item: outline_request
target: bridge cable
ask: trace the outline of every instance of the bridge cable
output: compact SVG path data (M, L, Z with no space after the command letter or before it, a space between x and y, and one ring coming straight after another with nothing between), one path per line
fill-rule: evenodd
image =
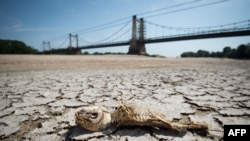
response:
M166 7L158 9L151 11L149 11L141 13L135 14L138 15L146 15L151 13L155 13L156 12L165 10L174 8L179 7L186 5L188 5L199 2L200 1L202 0L192 0L194 1L182 3L171 6Z
M230 0L220 0L222 1L213 2L199 5L191 7L184 8L171 11L166 12L153 15L151 15L143 17L144 18L149 18L163 15L170 14L182 11L184 11L197 8L204 7L212 5L217 5L215 4L223 3L228 1Z
M84 42L82 43L93 44L93 42L91 42L85 39L78 35L78 40Z
M122 37L128 33L128 32L132 30L130 29L127 30L122 34L111 41L114 41ZM129 42L129 39L128 40Z
M167 7L159 9L153 11L149 11L141 13L135 14L138 15L145 15L151 13L153 13L157 11L160 11L173 8L179 7L181 6L190 4L195 3L199 1L202 1L200 0L194 0L194 1L183 3ZM120 19L105 23L106 24L99 25L89 28L84 29L79 31L71 32L74 33L79 33L84 32L84 34L87 30L87 33L89 29L90 30L98 28L103 27L107 25L113 24L118 22L123 21L129 18L130 20L131 18L131 16L123 18ZM106 28L101 28L104 29ZM94 31L96 31L95 29Z
M158 27L162 28L162 30L167 29L170 31L173 30L180 33L177 33L180 35L181 33L179 32L186 32L188 34L198 34L206 32L212 33L210 32L218 32L231 31L235 31L241 29L248 29L250 24L250 20L246 20L232 23L220 25L211 26L203 27L179 27L165 26L157 24L150 22L149 22L145 20L145 23L149 25L150 28L150 25L155 26L155 38L157 34L156 33L158 30L157 26ZM191 31L193 32L190 32Z
M121 25L123 25L127 23L127 22L128 21L124 22L112 25L104 27L97 29L88 30L81 32L76 32L80 34L87 33L94 32L106 29L114 27Z
M68 40L68 36L61 45L60 43L60 47L59 45L58 48L64 48L62 47Z
M88 28L73 32L72 31L73 35L75 33L80 33L84 32L85 33L87 31L92 32L90 31L88 30L94 30L93 32L97 30L94 29L100 28L99 30L104 29L106 28L101 28L102 27L109 25L111 25L115 23L123 21L129 19L131 19L131 16L127 17L125 17L120 19L109 22L103 24ZM187 5L198 2L198 1L202 1L200 0L194 0L194 1L183 3L171 6L165 7L166 8L157 9L153 11L149 11L141 13L135 14L136 15L145 15L151 13L153 13L157 11L160 11L173 8L179 7L185 5ZM54 40L58 38L65 37L63 36L68 36L68 34L65 34L57 37L55 37L49 40Z
M115 32L109 36L101 40L97 41L97 43L103 42L111 38L123 30L131 21L130 20L128 21L119 29Z
M113 27L113 26L117 26L112 24L123 21L129 18L130 20L131 18L131 16L128 17L122 18L120 19L105 23L105 24L98 25L93 27L84 29L79 31L71 32L74 33L87 33L101 30ZM177 12L192 9L202 7L210 5L212 5L228 1L229 0L222 0L222 1L210 3L205 4L192 7L185 8L171 11L162 13L159 14L146 16L145 18L153 17L163 15ZM194 1L183 3L171 6L170 6L163 8L152 11L145 12L137 14L135 15L146 15L152 13L154 13L158 11L162 11L168 9L179 7L186 5L189 5L203 0L194 0ZM62 37L67 36L69 35L67 34L66 34L50 39L51 40L55 40ZM124 23L119 23L122 24ZM108 27L105 27L106 26Z
M169 26L161 25L146 21L147 20L144 20L146 24L147 23L151 25L156 26L163 28L166 28L170 30L183 30L181 31L188 30L196 30L205 29L218 28L230 26L233 27L231 26L235 27L237 25L243 24L241 25L242 27L247 26L247 25L249 21L250 20L246 20L237 22L231 23L220 25L211 26L197 27L177 27Z

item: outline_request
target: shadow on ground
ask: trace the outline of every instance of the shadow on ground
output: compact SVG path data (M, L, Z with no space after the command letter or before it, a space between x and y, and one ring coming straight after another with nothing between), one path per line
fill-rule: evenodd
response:
M87 140L92 139L109 138L113 138L130 137L139 137L144 136L147 134L151 136L153 137L151 138L161 139L160 136L168 136L181 138L186 135L187 132L183 132L179 133L179 132L172 131L165 129L154 128L145 126L141 127L135 126L129 126L116 128L112 128L102 131L94 132L88 131L84 129L79 126L72 126L68 131L61 135L66 141L77 140Z

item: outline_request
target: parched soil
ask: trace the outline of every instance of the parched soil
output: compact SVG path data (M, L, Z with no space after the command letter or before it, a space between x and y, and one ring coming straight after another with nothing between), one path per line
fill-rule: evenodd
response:
M54 55L0 55L0 140L70 140L174 140L219 140L223 139L223 125L228 124L250 124L250 61L246 60L217 59L213 58L156 58L141 56L119 55L88 56ZM176 133L169 130L144 127L129 127L107 130L100 132L89 132L75 125L74 113L83 107L90 104L103 105L111 111L118 105L121 99L126 102L136 102L156 110L161 113L170 120L190 120L196 122L205 122L211 127L207 134L202 134L196 131L189 131L182 133Z

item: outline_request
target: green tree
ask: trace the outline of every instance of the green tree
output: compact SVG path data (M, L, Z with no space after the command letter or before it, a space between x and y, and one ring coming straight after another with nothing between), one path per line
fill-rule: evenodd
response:
M238 54L236 49L231 49L231 50L227 57L230 58L238 58Z
M243 44L239 46L238 46L237 50L238 58L245 59L250 58L249 54L249 50L250 46L248 46Z
M103 53L99 52L95 52L92 54L97 55L103 55Z
M232 51L231 47L224 47L223 50L223 57L229 57L230 53L231 55L231 49Z
M37 50L31 47L26 45L24 42L15 40L0 40L0 54L32 54L37 53Z
M181 57L195 57L195 53L190 51L189 52L185 52L181 54Z
M89 53L90 52L86 51L82 54L85 55L89 55Z
M210 53L208 51L202 50L198 50L196 54L196 57L209 57Z

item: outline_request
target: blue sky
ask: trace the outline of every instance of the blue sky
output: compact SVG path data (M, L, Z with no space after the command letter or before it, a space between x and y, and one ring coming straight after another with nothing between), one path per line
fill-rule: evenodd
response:
M65 47L69 45L68 33L78 34L80 38L79 45L85 45L88 43L83 41L95 42L109 37L118 30L122 28L121 33L131 29L131 23L132 15L138 14L138 18L144 18L146 21L165 26L180 27L202 27L233 23L250 19L250 0L0 0L0 15L1 19L0 26L0 39L11 39L24 41L27 44L39 50L43 49L42 41L50 41L53 48ZM200 49L211 51L220 51L226 46L236 47L240 44L250 42L250 36L243 37L223 38L174 42L151 44L146 44L147 53L152 54L160 54L169 57L174 57L178 56L185 51L196 51ZM159 27L146 25L146 37L154 37L162 35L169 35L171 31L165 31ZM86 29L108 23L119 19L118 25L102 30L86 33ZM85 51L94 52L128 52L128 46L123 47L96 49L90 49ZM121 37L120 40L128 40L132 34L128 32L126 35ZM182 10L179 9L183 9L208 4L209 3L217 3L192 9ZM172 6L178 6L173 8L168 8L161 11L156 10ZM139 13L150 12L147 14L141 14Z

